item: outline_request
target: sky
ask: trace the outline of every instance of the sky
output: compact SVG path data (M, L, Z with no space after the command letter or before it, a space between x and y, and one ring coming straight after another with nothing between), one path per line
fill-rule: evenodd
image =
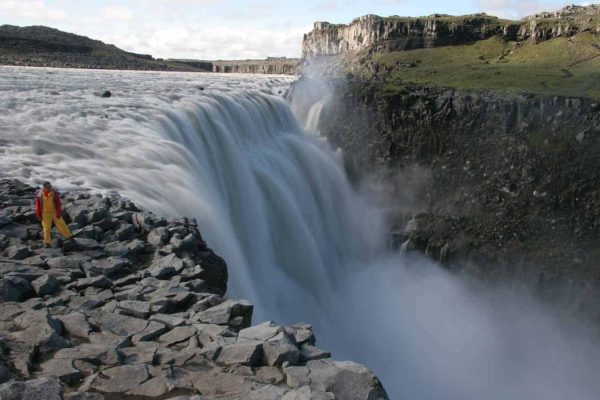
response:
M228 1L207 0L15 0L0 0L0 24L23 25L44 25L101 40L126 50L166 58L212 59L243 59L276 56L300 57L303 34L310 31L315 21L326 21L334 23L348 23L354 18L365 14L413 16L419 16L440 13L456 15L483 12L502 17L515 19L541 11L552 11L569 4L586 4L582 2L547 0L423 0L419 1L397 0L235 0Z

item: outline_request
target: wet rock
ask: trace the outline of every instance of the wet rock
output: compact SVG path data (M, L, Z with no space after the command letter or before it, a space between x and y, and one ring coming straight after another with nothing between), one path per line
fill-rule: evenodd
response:
M165 227L159 227L154 229L148 234L147 238L147 242L154 246L161 246L167 243L169 239L169 233Z
M286 332L281 332L263 344L264 357L268 366L280 366L285 362L294 365L297 363L300 357L300 352L293 341Z
M81 372L73 366L73 360L69 359L51 359L41 364L41 368L43 373L60 379L63 382L68 385L71 385L75 383L83 376Z
M241 330L238 335L239 340L244 339L249 340L253 340L266 341L272 338L281 332L282 332L282 327L274 324L272 321L267 321L261 324L247 328Z
M68 348L57 351L53 358L55 360L79 360L88 362L97 365L115 365L120 363L120 358L115 347L108 345L90 344L84 343L72 348Z
M83 313L77 312L73 312L68 314L55 316L54 318L61 322L64 329L69 335L76 336L82 338L87 338L90 332L91 332L91 328L87 321L87 317Z
M198 313L194 318L201 322L205 323L221 325L233 322L236 327L243 328L249 327L253 310L253 306L245 300L227 300L219 305ZM241 318L237 321L232 321L237 317Z
M286 393L280 400L335 400L336 396L332 393L328 392L324 392L314 389L309 386L303 386Z
M370 370L363 366L352 362L341 362L330 360L316 360L314 361L309 361L307 365L310 370L309 378L311 387L324 392L332 392L338 398L354 400L373 399L388 399L387 395L380 382Z

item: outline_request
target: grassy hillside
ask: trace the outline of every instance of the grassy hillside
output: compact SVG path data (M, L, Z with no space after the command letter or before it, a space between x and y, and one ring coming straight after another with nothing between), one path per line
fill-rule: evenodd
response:
M511 93L527 92L541 94L592 97L600 99L600 36L587 32L583 32L569 38L559 37L536 44L529 42L505 42L500 37L496 37L466 45L386 53L376 53L364 62L371 65L366 74L383 75L388 82L386 89L390 94L403 90L404 83L412 83L427 86L444 86L465 89L505 91Z

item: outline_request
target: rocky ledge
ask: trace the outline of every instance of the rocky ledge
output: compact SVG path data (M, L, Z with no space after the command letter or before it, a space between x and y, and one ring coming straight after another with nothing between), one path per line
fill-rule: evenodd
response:
M253 306L245 300L226 299L227 269L225 262L207 247L193 219L167 219L140 210L131 202L115 194L104 197L83 191L63 193L64 216L77 238L66 242L56 238L51 248L41 248L41 231L32 209L35 189L15 180L2 179L0 186L0 399L262 399L388 399L376 376L365 367L351 362L333 361L327 352L316 347L312 326L305 324L282 326L270 321L251 327Z

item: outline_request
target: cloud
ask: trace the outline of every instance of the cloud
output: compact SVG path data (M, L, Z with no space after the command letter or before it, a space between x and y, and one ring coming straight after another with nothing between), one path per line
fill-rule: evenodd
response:
M156 57L169 58L230 59L264 58L268 56L279 56L298 57L300 53L303 34L308 31L311 27L293 28L283 28L217 27L180 26L176 27L158 28L148 25L143 25L127 31L117 31L97 36L101 40L115 45L128 51L134 51L140 53L151 54Z
M14 20L23 20L28 23L37 22L56 21L65 19L67 15L61 10L50 8L45 5L44 1L40 0L0 0L0 16Z
M475 0L475 6L481 11L500 17L518 19L544 11L550 11L557 10L564 6L564 2L558 1L546 1L528 0L524 1L514 0Z
M134 18L134 14L132 10L125 6L119 5L113 5L115 6L110 6L102 10L100 14L102 18L109 19L126 20L130 20Z

